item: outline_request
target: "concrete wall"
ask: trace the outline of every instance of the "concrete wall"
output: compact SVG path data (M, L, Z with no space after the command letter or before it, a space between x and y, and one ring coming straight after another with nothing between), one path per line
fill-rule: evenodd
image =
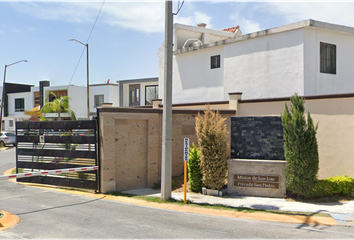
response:
M224 45L224 100L228 99L228 93L233 92L243 92L243 99L263 98L282 97L289 96L296 92L303 96L304 92L304 85L303 81L304 77L303 67L304 63L303 36L303 29L298 29L276 34L272 34Z
M292 29L281 33L271 34L235 41L230 39L231 43L219 43L212 47L206 47L195 51L179 52L175 52L173 59L173 91L172 100L173 104L218 101L228 100L228 94L232 92L243 92L243 99L282 97L288 96L296 92L303 96L304 92L304 29ZM160 97L163 93L163 81L164 77L163 68L163 47L161 47L158 53L159 65L159 75ZM214 69L210 69L210 57L215 55L220 55L221 67Z
M286 186L285 169L286 161L257 160L237 159L228 159L228 193L240 195L256 196L271 197L280 197L282 198L286 196Z
M173 60L173 82L172 103L188 103L210 101L218 101L227 99L228 95L224 96L224 69L225 69L223 60L224 58L224 47L217 47L203 50L201 50L194 52L174 55ZM215 55L220 55L220 68L210 69L210 57ZM160 96L161 96L163 89L159 88Z
M8 102L9 116L7 117L22 117L27 118L31 117L29 115L28 117L24 115L24 111L22 112L16 112L15 109L15 99L20 98L24 98L25 110L29 110L33 108L33 98L30 96L32 96L30 92L24 92L22 93L14 93L8 94Z
M153 187L154 183L158 183L161 177L161 144L162 128L162 109L115 108L104 108L99 108L100 133L101 155L102 192L115 191L148 187ZM172 134L173 138L172 147L172 176L178 176L183 174L183 138L190 138L190 144L197 143L195 131L195 117L199 111L187 110L173 110ZM235 115L235 111L223 111L222 114L229 117ZM226 123L230 132L230 117Z
M327 30L315 28L306 28L304 31L304 48L305 60L304 64L305 72L304 80L305 84L305 95L328 94L349 93L354 92L354 85L353 78L354 80L353 63L354 50L353 48L354 34L349 34L344 32ZM320 73L320 42L322 42L336 45L336 66L337 70L335 74Z
M119 89L117 84L96 84L94 85L90 85L90 113L94 115L96 114L95 100L94 96L97 95L104 95L104 102L107 103L112 103L114 108L119 106Z

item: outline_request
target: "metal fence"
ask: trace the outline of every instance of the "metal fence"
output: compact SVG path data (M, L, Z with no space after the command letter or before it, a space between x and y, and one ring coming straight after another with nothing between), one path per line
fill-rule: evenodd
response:
M16 173L37 172L48 170L75 168L94 166L99 166L98 141L98 132L96 120L84 120L82 121L50 121L32 122L28 121L16 122L16 136L17 140L16 155ZM76 188L93 189L99 192L101 188L99 182L100 178L98 170L83 172L71 172L56 174L49 174L45 176L39 176L17 179L17 181L62 186L72 187Z

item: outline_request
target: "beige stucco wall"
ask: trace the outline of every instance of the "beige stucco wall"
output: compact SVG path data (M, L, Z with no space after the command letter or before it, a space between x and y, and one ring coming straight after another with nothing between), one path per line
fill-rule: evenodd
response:
M305 103L305 109L310 112L314 122L319 124L317 135L319 155L320 167L318 176L320 179L337 175L347 175L354 178L354 149L353 145L354 141L354 97L349 97L347 98L333 98L311 99L307 99ZM241 102L238 106L238 116L280 116L284 112L285 103L289 105L289 101L259 102Z
M105 110L99 112L101 160L101 191L104 193L110 191L117 191L149 187L153 187L154 183L158 183L161 178L161 161L162 111L158 109L144 109L104 108ZM197 142L195 131L195 118L197 115L197 111L174 111L172 122L172 176L178 176L183 174L183 154L184 138L190 138L190 145ZM230 116L235 115L234 110L233 113L226 114L227 118L226 122L229 133L230 131Z

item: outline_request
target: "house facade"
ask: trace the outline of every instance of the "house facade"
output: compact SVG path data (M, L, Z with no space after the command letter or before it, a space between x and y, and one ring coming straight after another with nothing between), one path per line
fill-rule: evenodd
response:
M158 78L157 77L153 78L134 79L128 80L121 80L117 81L119 89L119 102L118 106L122 107L126 107L143 106L152 105L152 100L158 99L159 94Z
M5 83L5 95L2 130L15 131L15 122L29 120L32 116L27 113L37 107L43 106L46 102L51 101L56 97L69 96L69 101L70 109L73 110L78 120L84 120L88 118L87 109L87 86L66 85L58 86L51 86L49 81L45 80L39 82L39 86L20 84ZM102 103L111 103L113 107L127 107L152 105L152 100L158 98L158 78L143 78L145 79L122 80L113 83L93 84L89 86L89 90L90 118L96 116L98 107L102 106ZM47 114L50 119L56 116L52 114ZM0 87L0 92L2 92L2 87Z
M290 96L296 92L300 95L340 94L354 92L354 85L351 59L354 53L354 48L352 44L354 40L354 28L311 20L307 20L245 35L225 36L223 40L203 42L203 35L211 30L203 27L194 27L175 24L173 63L173 103L186 103L228 100L228 93L243 92L243 99L285 97ZM159 77L160 95L162 94L164 77L163 68L164 49L162 46L158 52L159 64ZM195 39L196 44L190 47L183 46L180 42L186 38L187 33ZM198 38L192 33L203 32ZM223 31L217 31L223 35Z

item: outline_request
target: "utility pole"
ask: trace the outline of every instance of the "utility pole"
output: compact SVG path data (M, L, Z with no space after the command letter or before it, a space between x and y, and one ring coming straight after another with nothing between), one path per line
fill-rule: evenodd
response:
M172 5L172 1L165 1L165 31L164 54L164 87L163 110L163 121L162 144L162 160L161 183L161 200L167 200L171 198L172 182L172 61L173 31L173 20Z
M3 113L5 97L5 87L6 77L7 67L14 65L21 62L27 62L27 60L21 60L7 65L5 65L4 74L3 82L2 95L1 102L0 119L0 134L1 136L2 127L3 127L2 125Z
M90 119L90 106L89 102L90 104L89 95L89 45L87 42L86 44L76 39L71 39L68 41L75 41L85 46L86 47L86 51L87 55L86 53L87 69L86 67L87 75L87 117L89 121Z

